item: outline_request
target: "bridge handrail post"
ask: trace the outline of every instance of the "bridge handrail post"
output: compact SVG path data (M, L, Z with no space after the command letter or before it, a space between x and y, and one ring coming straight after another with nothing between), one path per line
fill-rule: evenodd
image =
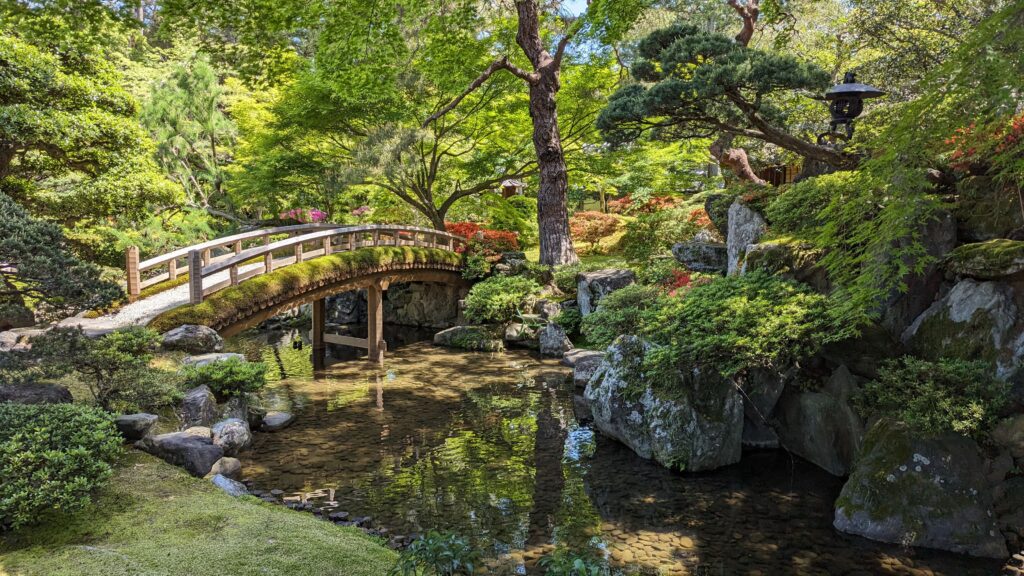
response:
M190 303L194 305L203 302L203 284L202 271L204 258L202 252L197 250L189 251L188 259L189 271L189 283Z
M139 267L140 258L139 257L139 248L136 246L129 246L126 250L126 290L129 302L135 302L139 297L141 290L141 277Z

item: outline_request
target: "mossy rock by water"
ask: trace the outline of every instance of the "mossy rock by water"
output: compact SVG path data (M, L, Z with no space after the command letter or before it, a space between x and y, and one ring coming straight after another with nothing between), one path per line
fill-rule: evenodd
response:
M985 242L966 244L957 248L947 256L945 266L948 271L958 276L987 280L998 279L1014 276L1024 271L1024 242L1004 239L996 239Z
M971 439L951 433L933 437L923 437L890 420L881 420L866 435L860 458L837 500L834 525L838 530L879 541L932 548L984 557L1005 558L1008 554L1004 540L996 525L990 488L985 475L985 462L976 443Z
M499 352L504 350L504 344L501 335L496 327L488 326L456 326L439 332L434 335L433 341L434 345L456 348L473 351Z

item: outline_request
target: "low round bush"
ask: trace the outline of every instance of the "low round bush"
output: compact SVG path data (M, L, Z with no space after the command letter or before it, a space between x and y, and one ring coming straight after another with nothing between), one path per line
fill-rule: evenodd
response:
M473 286L466 298L465 316L471 321L482 323L506 323L512 320L520 311L526 299L540 292L541 287L536 281L517 276L495 276Z
M644 320L648 311L668 305L667 296L658 287L633 284L612 292L605 296L600 302L596 310L582 319L580 330L590 344L605 348L621 334L642 335L648 331L644 326Z
M954 432L981 439L991 429L1007 399L1006 384L996 379L991 366L986 363L947 358L931 361L907 356L900 359L887 361L881 368L876 379L866 384L856 399L857 409L865 416L876 415L892 417L918 431L928 433Z
M0 409L0 529L12 529L38 522L45 511L54 510L69 512L83 508L89 501L91 492L112 476L111 465L120 453L121 441L110 415L96 408L74 404L30 405L2 403Z
M259 390L265 383L267 368L265 364L260 362L256 363L250 362L236 358L230 358L225 360L211 363L200 366L188 366L183 370L184 384L186 388L193 388L202 385L207 385L215 395L221 398L241 395Z
M600 241L618 231L620 224L619 219L612 215L594 211L576 212L570 219L569 224L572 235L575 240L587 242L591 251L595 251Z

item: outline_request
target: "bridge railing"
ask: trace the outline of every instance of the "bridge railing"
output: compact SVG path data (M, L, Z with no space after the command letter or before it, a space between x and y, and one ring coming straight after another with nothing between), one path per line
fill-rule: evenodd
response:
M184 260L189 274L190 300L193 304L201 302L205 296L253 277L271 272L275 269L333 253L366 247L385 246L416 246L438 248L454 251L467 243L465 238L431 228L396 225L368 225L341 227L321 224L309 224L262 229L226 237L181 249L140 262L138 249L130 246L126 255L127 290L130 302L138 299L141 290L164 281L174 280L180 275L179 260ZM226 270L227 277L210 284L203 281ZM165 266L167 271L142 279L142 275ZM282 234L285 239L273 240Z

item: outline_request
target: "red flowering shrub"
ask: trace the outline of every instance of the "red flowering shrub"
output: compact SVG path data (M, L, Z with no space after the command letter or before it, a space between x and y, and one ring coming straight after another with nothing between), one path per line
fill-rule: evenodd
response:
M689 213L688 221L702 228L709 228L712 226L712 222L708 213L704 208L696 208Z
M692 278L690 273L688 271L680 269L674 269L665 283L669 295L675 296L680 289L687 288L691 285Z
M481 244L486 250L497 253L508 251L514 251L519 250L518 233L514 232L488 229L483 229L477 235Z
M446 222L445 225L446 231L452 234L464 237L465 238L470 239L476 235L482 229L480 225L474 222Z
M593 211L576 212L570 219L569 223L571 233L574 238L588 243L591 251L596 249L601 239L608 237L616 232L620 226L620 222L615 216Z
M506 231L487 229L474 222L446 222L445 227L448 232L466 238L469 242L469 253L481 254L487 257L493 257L498 255L502 252L519 250L518 233ZM466 252L466 247L461 247L456 251Z

